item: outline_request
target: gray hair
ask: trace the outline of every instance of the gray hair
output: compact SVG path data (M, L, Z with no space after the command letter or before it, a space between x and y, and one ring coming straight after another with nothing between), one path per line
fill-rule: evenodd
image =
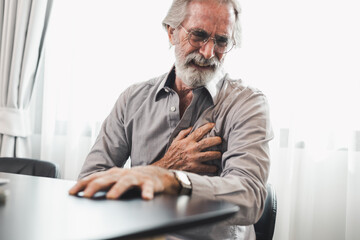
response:
M167 26L169 26L176 29L185 20L187 13L187 7L190 2L195 0L173 0L173 2L167 14L162 23L166 30ZM234 46L240 46L241 40L241 31L240 16L241 10L239 2L236 0L215 0L217 1L221 4L230 4L232 5L235 17L235 25L233 35L233 39L236 45Z

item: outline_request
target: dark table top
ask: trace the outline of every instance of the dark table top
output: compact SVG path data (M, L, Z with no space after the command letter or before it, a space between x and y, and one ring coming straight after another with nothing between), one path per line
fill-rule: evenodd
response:
M5 178L11 180L7 184L0 186L0 191L4 189L7 193L6 202L0 205L0 239L8 240L19 239L48 239L107 239L152 236L199 225L222 220L233 215L238 211L238 207L230 203L213 201L187 196L175 196L160 194L150 201L145 201L138 197L118 200L107 200L103 199L95 200L69 196L68 191L76 182L64 180L4 173L0 173L0 178Z

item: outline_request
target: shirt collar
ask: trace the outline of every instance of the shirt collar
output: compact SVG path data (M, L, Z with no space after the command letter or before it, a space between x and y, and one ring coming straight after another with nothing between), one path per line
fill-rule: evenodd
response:
M175 80L175 75L176 77L175 71L175 67L174 65L171 69L165 76L161 81L161 82L158 87L156 92L155 99L157 101L159 96L161 92L166 91L164 92L169 92L169 87L170 89L172 84Z

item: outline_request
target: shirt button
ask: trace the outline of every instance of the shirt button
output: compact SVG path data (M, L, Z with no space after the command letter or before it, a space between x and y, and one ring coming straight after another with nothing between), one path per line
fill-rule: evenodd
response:
M177 109L173 106L169 109L173 112L177 111L175 110Z
M168 93L169 93L169 91L166 87L165 89L165 92Z

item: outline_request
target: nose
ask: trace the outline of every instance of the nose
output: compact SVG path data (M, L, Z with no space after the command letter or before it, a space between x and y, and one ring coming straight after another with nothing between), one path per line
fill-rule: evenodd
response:
M199 50L199 53L202 54L205 59L212 59L210 58L214 57L214 50L215 44L213 39L209 39Z

